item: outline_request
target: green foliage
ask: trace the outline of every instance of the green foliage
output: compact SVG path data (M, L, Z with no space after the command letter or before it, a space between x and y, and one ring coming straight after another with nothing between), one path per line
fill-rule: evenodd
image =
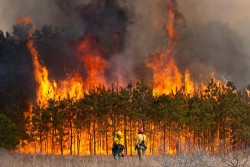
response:
M71 98L56 100L51 99L48 101L49 107L37 106L33 109L31 134L37 142L49 141L46 137L52 135L52 141L53 145L60 145L62 154L65 143L71 143L70 150L72 154L72 139L76 140L75 136L79 135L84 131L88 133L89 147L90 153L96 153L96 141L101 139L104 144L104 138L107 146L108 138L112 136L117 129L124 129L125 143L132 143L128 137L132 138L132 130L142 126L147 129L150 135L149 137L154 138L155 133L163 135L165 145L166 139L172 136L166 136L172 134L179 145L181 140L181 135L189 133L193 135L193 142L199 146L206 147L213 151L215 140L218 139L223 142L229 144L234 148L239 143L242 145L249 143L249 128L250 130L249 103L236 90L235 86L230 82L223 88L212 80L211 81L204 92L200 93L196 92L193 96L186 95L181 89L176 92L168 95L164 94L155 97L151 88L142 81L123 87L113 86L107 89L102 87L91 88L80 100L75 100Z
M0 113L0 147L4 148L8 150L12 150L16 148L16 147L19 143L19 134L20 134L19 130L15 124L11 122L9 118L8 118L4 115Z

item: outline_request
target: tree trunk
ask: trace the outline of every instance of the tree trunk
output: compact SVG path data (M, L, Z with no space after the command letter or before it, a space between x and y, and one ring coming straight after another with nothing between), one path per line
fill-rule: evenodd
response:
M164 119L163 133L163 145L164 143L163 150L163 154L166 155L166 123Z
M125 112L124 115L124 141L125 151L124 149L126 155L127 153L127 120Z
M88 129L89 133L88 131L89 135L89 152L91 156L92 154L92 141L91 128L91 121L88 126Z
M177 149L177 154L181 153L181 138L180 140L181 134L181 126L178 122L178 138L176 146L177 147L176 151Z
M42 154L42 133L40 131L39 135L40 147L40 154Z
M233 125L231 126L232 136L232 140L231 138L232 142L231 140L232 147L232 150L235 151L236 140L235 133L235 129Z
M108 149L109 151L108 144L108 131L107 124L106 122L105 130L106 134L105 132L106 144L106 155L108 155L109 154Z
M72 122L70 119L70 155L72 155L72 151L73 141L73 131Z
M54 136L55 131L56 130L52 129L51 138L51 152L54 154L55 153L54 146L55 148L54 143L54 138L55 134Z
M130 155L132 155L133 146L132 135L132 121L130 117Z
M80 155L80 151L81 137L81 132L80 129L77 133L77 154Z
M96 155L96 123L94 121L93 134L93 139L94 141L93 140L94 144L94 155Z
M61 131L60 133L60 147L61 155L63 155L63 136Z

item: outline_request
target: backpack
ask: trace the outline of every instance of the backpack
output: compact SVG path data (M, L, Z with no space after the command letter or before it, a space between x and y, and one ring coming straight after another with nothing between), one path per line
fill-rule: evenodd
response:
M145 144L144 138L144 134L142 134L143 138L142 142L137 145L136 148L136 149L140 149L138 148L143 147L143 151L146 151L147 147Z
M144 147L145 146L144 139L144 134L142 134L143 139L141 143L139 143L139 145Z
M112 151L112 152L116 154L116 153L120 153L123 152L124 148L125 147L121 144L115 144L114 146L113 144ZM119 141L122 139L118 138Z

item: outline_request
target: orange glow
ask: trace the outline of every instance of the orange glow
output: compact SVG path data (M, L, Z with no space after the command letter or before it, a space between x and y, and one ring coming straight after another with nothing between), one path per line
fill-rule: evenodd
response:
M192 80L191 79L191 75L188 69L187 71L186 69L184 82L185 84L185 92L189 94L191 94L195 92L195 86Z
M250 90L246 89L246 91L249 98L250 96Z
M226 85L221 81L216 79L214 71L211 75L211 77L214 81L218 87L220 87L224 85Z
M161 94L166 93L164 94L176 93L176 90L178 90L185 86L185 92L191 94L193 94L195 90L194 88L194 84L191 79L191 75L187 69L184 78L183 76L175 63L174 56L174 52L178 40L176 30L175 32L176 16L177 14L174 8L174 4L172 0L166 0L167 8L168 12L167 15L166 32L167 30L168 41L169 45L166 51L162 51L155 53L154 57L152 62L146 62L146 65L152 69L153 70L154 86L153 84L154 93L157 94Z
M42 66L39 61L39 56L37 51L34 45L34 41L33 41L31 32L32 30L29 31L28 38L27 47L29 50L30 51L33 63L34 72L35 80L38 85L37 90L37 103L45 104L45 103L48 98L52 98L54 94L53 90L53 86L50 82L48 78L48 71L45 66ZM28 17L24 18L18 18L17 21L18 23L22 23L26 25L31 25L32 27L31 19Z
M29 39L27 45L28 48L31 54L33 63L35 80L36 81L38 85L37 92L37 103L41 105L45 105L46 107L48 99L57 99L61 98L74 97L77 99L83 97L83 82L81 77L77 74L67 78L67 79L60 82L59 86L58 88L58 84L54 81L50 81L49 79L49 75L48 71L46 67L40 64L39 59L39 55L34 45L31 34L29 34Z
M98 44L98 42L92 34L88 34L81 40L77 46L77 55L87 72L85 79L80 73L76 72L68 76L65 80L57 81L49 79L49 72L39 59L39 54L35 46L31 31L28 36L27 48L29 49L33 63L34 77L37 84L37 97L36 101L39 106L45 106L46 108L49 99L53 99L57 100L70 97L74 100L82 98L89 87L101 85L107 88L108 84L105 77L106 70L110 67L110 63L105 59L103 53L107 50ZM196 88L189 70L187 68L184 74L180 71L175 62L174 53L178 40L178 35L176 31L176 23L177 15L173 0L166 0L167 7L168 11L167 16L167 22L165 26L168 38L168 46L165 48L161 48L155 52L151 61L148 60L145 62L147 67L150 67L153 71L153 90L155 95L176 93L177 90L183 89L184 93L192 95L196 90ZM96 149L96 154L102 155L107 153L106 149L111 155L112 139L111 129L107 129L107 135L97 134L93 140L93 134L98 132L98 128L104 125L98 125L94 122L90 122L86 129L81 129L80 131L76 131L75 125L71 123L71 127L63 127L62 131L69 134L72 129L72 139L68 136L64 139L63 146L63 154L70 154L70 142L72 142L73 154L77 154L77 148L80 148L79 153L82 155L86 155L93 154L94 144ZM20 151L24 153L39 153L41 148L41 153L48 153L59 154L60 150L59 139L56 139L58 143L54 144L52 140L54 134L59 133L59 131L51 128L53 126L49 125L50 129L45 138L40 144L39 139L35 139L32 143L25 143L25 141L21 141L21 146L23 143L27 147L21 147ZM167 134L165 145L168 154L176 154L179 147L182 151L187 150L195 150L195 148L190 148L187 143L194 138L194 134L185 132L191 131L186 127L179 133L172 131ZM162 140L163 132L159 131L153 132L149 137L150 141L154 136L154 141L149 144L152 149L162 147ZM125 123L121 119L119 122L121 126L116 128L122 130L123 132L125 127L131 133L138 131L134 126L129 129ZM130 138L128 132L126 134L128 145L134 145L134 133ZM19 18L18 23L31 24L31 19L27 18L23 19ZM25 115L25 117L32 117L32 104L30 104L30 110ZM127 147L128 153L136 154L133 147ZM111 36L114 41L118 41L119 37L116 33ZM29 129L32 125L31 123L26 126L27 131L34 133ZM115 121L108 120L110 125L116 125ZM191 141L190 145L195 145L197 141ZM154 153L159 154L161 150L155 150ZM131 122L131 125L135 125L139 122ZM205 89L205 84L201 84L204 91ZM105 137L108 137L107 142L104 142ZM73 111L65 109L65 111L72 112L73 116ZM92 116L92 121L96 116ZM152 125L152 129L157 128ZM179 144L177 147L177 137ZM122 77L118 75L117 78Z
M50 81L49 78L49 73L46 67L40 63L39 56L37 49L35 47L34 40L33 42L31 31L30 31L28 35L28 38L27 47L29 50L32 58L34 73L35 80L37 84L37 104L46 106L47 104L48 99L54 99L58 100L59 98L64 99L62 98L73 97L77 99L78 99L82 97L84 92L83 87L83 82L82 78L80 74L76 73L70 76L65 80L63 80L58 83L55 81ZM31 19L29 18L19 18L18 21L20 23L27 24L31 24Z
M31 19L29 17L25 17L25 18L20 17L17 19L17 23L22 23L26 25L31 24Z
M60 86L58 89L55 81L54 83L55 93L56 99L63 98L67 98L68 96L72 98L79 99L83 97L83 94L85 90L83 88L83 81L80 75L81 74L76 73L72 76L69 76L67 80L64 80L60 82Z
M78 47L78 55L80 58L83 64L87 70L88 72L88 76L86 80L85 81L86 85L96 85L96 86L100 84L105 86L106 88L108 85L105 80L105 70L109 67L109 63L103 58L102 57L100 51L97 49L100 49L101 50L105 48L99 47L91 34L89 34L81 41L79 46Z
M27 46L31 54L32 58L34 71L35 81L36 81L38 85L37 92L37 101L38 105L40 103L43 105L47 103L45 102L49 99L54 97L54 90L53 86L49 80L48 77L48 71L45 66L42 66L39 61L39 58L38 53L35 47L34 48L34 44L31 33L29 34Z
M171 0L167 0L168 16L167 25L166 23L167 34L170 39L174 39L176 38L175 25L175 14L173 10L173 5Z
M36 102L39 106L44 107L48 106L48 100L51 99L58 100L62 99L73 98L73 101L82 98L87 90L88 86L96 86L100 85L107 86L104 75L106 69L109 65L106 60L102 58L98 50L94 40L89 36L83 39L78 47L78 53L81 58L82 62L86 69L88 73L86 80L77 72L70 75L64 80L56 82L54 79L52 82L49 78L49 73L46 66L42 65L39 59L39 54L35 46L34 41L32 35L32 30L29 31L28 38L27 47L30 52L32 58L34 74L34 77L37 84L37 88L36 93L37 97ZM25 141L21 141L20 144L21 146L20 151L24 153L60 153L60 148L57 146L52 150L51 146L53 145L50 141L46 140L42 141L42 146L39 142L40 139L35 139L35 142L28 143ZM88 149L89 146L87 142L81 142L80 148L81 148L80 154L89 154ZM32 25L30 18L19 18L17 22L23 24ZM31 120L33 113L32 108L33 104L30 104L30 110L24 113L26 119ZM86 141L90 138L88 132L81 132L79 135L81 136L80 141ZM26 124L26 130L33 133L31 129L32 124L31 122L28 124ZM72 145L75 151L77 146L77 145L75 137ZM69 148L64 147L64 154L69 154ZM99 154L103 154L106 152L100 148ZM64 129L65 133L69 131L69 129ZM47 137L53 137L49 133ZM92 123L91 124L91 131L93 130ZM99 47L100 50L104 48ZM110 140L109 143L113 143Z
M151 63L147 63L147 67L148 66L152 68L154 72L153 77L154 75L154 93L157 94L161 94L163 93L168 94L172 92L172 90L175 94L176 90L176 89L180 89L182 85L182 76L174 62L173 58L172 57L166 62L167 55L165 53L161 55L160 56L160 57L155 56L153 62Z

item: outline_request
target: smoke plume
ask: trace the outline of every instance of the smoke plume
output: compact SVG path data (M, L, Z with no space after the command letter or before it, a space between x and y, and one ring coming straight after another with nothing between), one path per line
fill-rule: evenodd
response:
M98 44L107 50L99 50L104 59L108 61L110 65L106 72L106 76L107 80L115 80L119 78L129 81L140 79L152 80L152 70L145 66L145 59L150 56L158 49L168 45L168 39L165 28L167 8L164 0L145 0L141 1L119 0L46 0L41 1L27 0L20 1L16 0L0 0L0 14L1 28L5 31L12 31L12 27L15 23L17 18L29 16L32 20L36 28L40 31L35 33L35 38L41 61L46 65L50 73L51 78L57 80L65 79L67 75L78 69L85 78L87 74L76 53L75 48L80 40L84 39L87 34L91 33ZM249 42L250 37L243 34L249 34L247 29L241 28L248 25L245 20L248 15L247 5L250 5L247 0L225 0L217 1L197 0L183 1L177 0L178 10L182 13L185 18L185 27L182 23L178 25L179 40L174 54L176 62L181 71L189 69L193 78L198 82L201 77L208 80L213 72L222 80L231 80L241 87L248 83L250 79L248 74L250 70L249 61L249 55L250 51L246 47ZM5 62L0 71L5 71L9 64ZM51 37L45 36L46 32L52 29ZM28 57L26 63L30 63Z

